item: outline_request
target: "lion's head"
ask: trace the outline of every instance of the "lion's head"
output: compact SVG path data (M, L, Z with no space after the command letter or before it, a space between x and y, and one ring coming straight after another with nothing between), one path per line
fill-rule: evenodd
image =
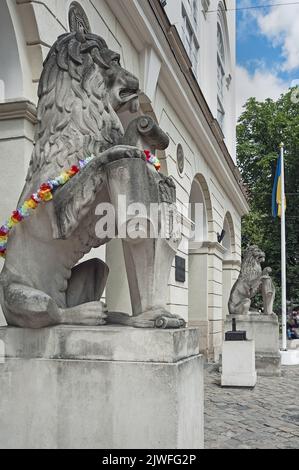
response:
M265 254L259 247L255 245L251 245L245 251L242 265L241 269L241 273L242 277L246 277L248 279L253 279L259 276L262 272L261 263L265 263Z
M31 160L27 178L27 182L23 192L22 198L26 196L42 182L50 177L55 177L63 168L67 168L89 154L97 154L118 143L123 131L121 123L116 113L126 106L133 112L137 111L139 103L138 97L139 83L138 79L120 66L120 55L109 49L105 41L95 34L78 32L72 32L60 36L52 47L45 61L39 84L38 94L39 98L37 118L36 143Z

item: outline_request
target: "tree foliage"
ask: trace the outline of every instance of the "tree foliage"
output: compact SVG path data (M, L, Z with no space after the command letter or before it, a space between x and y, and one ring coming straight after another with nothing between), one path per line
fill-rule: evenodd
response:
M271 212L271 196L280 143L285 142L285 176L287 207L286 218L287 280L287 298L299 303L299 252L298 247L299 235L299 103L294 97L294 90L290 90L276 101L268 99L264 102L259 102L254 98L249 99L239 120L237 128L237 146L238 164L244 181L248 189L251 212L244 218L242 240L243 249L249 244L257 244L266 252L267 264L272 267L275 283L278 288L278 301L279 297L280 275L280 218L273 218Z

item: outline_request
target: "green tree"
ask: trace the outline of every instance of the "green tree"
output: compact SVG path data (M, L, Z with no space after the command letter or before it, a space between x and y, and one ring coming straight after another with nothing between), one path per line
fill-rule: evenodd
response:
M272 267L274 280L278 289L277 296L277 306L279 306L280 280L280 217L273 218L271 211L271 196L280 143L285 142L285 176L287 207L286 216L287 282L287 298L299 303L299 252L298 248L299 234L299 102L296 102L294 90L290 90L276 101L269 99L263 102L259 102L254 98L249 99L239 120L237 128L237 157L240 170L248 191L251 212L243 220L242 233L242 241L243 249L249 244L257 244L266 252L267 264Z

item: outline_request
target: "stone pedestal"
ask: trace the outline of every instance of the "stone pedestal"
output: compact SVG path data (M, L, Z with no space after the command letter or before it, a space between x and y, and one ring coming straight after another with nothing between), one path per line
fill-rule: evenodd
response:
M115 449L154 448L203 448L203 358L198 354L199 334L198 329L192 328L177 330L157 330L110 326L100 327L84 327L61 326L36 330L7 327L0 329L0 340L5 349L5 362L0 365L0 448L48 448L52 449L69 448L78 449L97 448Z
M257 376L255 368L255 345L254 340L247 340L245 341L224 341L222 351L222 365L221 386L248 387L255 387Z
M231 330L232 324L232 318L236 318L236 324L237 330L246 330L247 339L255 341L255 351L256 367L258 375L271 376L279 376L281 373L281 362L279 350L279 329L278 318L276 314L264 315L257 313L251 313L247 315L228 315L225 322L225 332Z

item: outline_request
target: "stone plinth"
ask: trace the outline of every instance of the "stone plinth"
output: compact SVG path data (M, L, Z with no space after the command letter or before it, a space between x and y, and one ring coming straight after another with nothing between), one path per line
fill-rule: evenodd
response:
M224 341L222 351L222 365L221 386L248 387L255 387L257 376L255 368L255 347L254 340L247 340L245 341Z
M292 350L296 350L297 348L299 351L299 339L291 339L293 340L288 340L287 343L287 348Z
M257 313L251 313L247 315L228 315L225 322L225 332L231 330L232 322L232 318L236 318L236 324L237 330L245 330L246 332L247 339L255 341L255 350L256 368L258 375L273 376L279 376L281 373L281 362L279 350L279 329L278 318L276 314L264 315Z
M281 359L281 364L283 365L287 365L292 366L299 365L299 349L297 348L295 349L290 349L286 351L280 351Z
M76 448L80 449L95 448L122 449L131 448L203 448L203 360L199 353L199 331L195 328L176 330L157 330L110 326L100 327L84 327L60 326L36 330L7 327L0 328L0 341L5 348L5 362L0 365L0 448Z

